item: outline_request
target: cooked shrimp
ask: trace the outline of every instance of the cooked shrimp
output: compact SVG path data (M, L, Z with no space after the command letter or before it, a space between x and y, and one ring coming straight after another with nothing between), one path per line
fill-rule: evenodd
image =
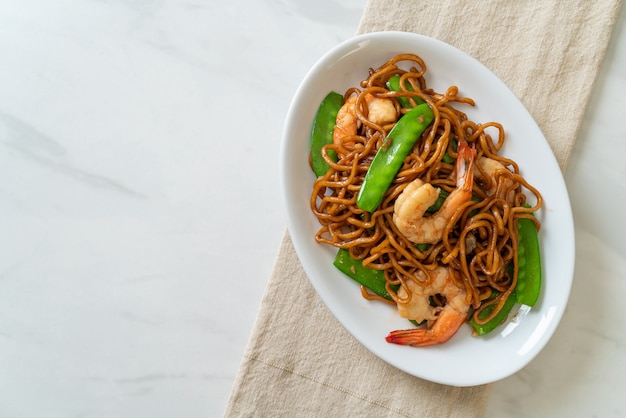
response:
M387 342L401 345L422 346L432 345L446 342L456 333L467 319L470 305L465 289L457 285L452 278L453 270L441 266L430 272L431 280L428 284L421 285L412 281L408 282L412 295L408 303L398 303L398 309L401 316L420 322L428 320L427 328L420 328L392 331L386 338ZM445 298L445 305L441 307L432 307L429 302L429 297L439 294ZM402 287L397 293L401 296Z
M473 183L473 164L476 151L465 142L460 142L456 167L456 187L444 201L440 209L431 216L424 217L426 210L435 203L441 191L430 184L417 179L410 183L397 198L394 207L393 221L401 233L411 242L420 244L425 243L434 244L442 239L444 228L460 206L471 199Z
M497 182L496 173L501 170L508 170L502 163L494 159L482 156L476 160L476 165L474 169L474 176L488 187L484 189L488 196L493 196L497 190ZM504 180L505 189L507 189L514 184L509 178Z
M356 135L358 128L358 119L356 113L356 106L357 96L354 95L349 97L339 110L336 119L336 125L333 132L333 143L338 144L343 137ZM368 111L368 120L373 123L379 125L387 124L395 121L397 117L395 106L391 99L375 97L367 92L364 97Z

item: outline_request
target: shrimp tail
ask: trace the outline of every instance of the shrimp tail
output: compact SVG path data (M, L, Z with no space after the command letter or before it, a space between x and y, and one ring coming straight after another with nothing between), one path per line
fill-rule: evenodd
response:
M457 181L457 189L461 189L465 192L471 192L473 187L474 171L473 167L476 154L475 146L470 147L466 141L460 141L458 148L458 155L456 163Z
M446 342L456 334L467 318L454 311L449 311L443 310L432 328L421 328L405 330L399 330L391 331L386 338L387 342L400 345L407 345L417 347L429 346Z

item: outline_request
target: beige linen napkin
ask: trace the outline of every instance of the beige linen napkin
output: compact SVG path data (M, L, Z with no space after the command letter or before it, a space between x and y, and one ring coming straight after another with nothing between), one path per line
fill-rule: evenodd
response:
M262 301L259 313L227 406L225 417L300 417L305 416L346 417L475 417L483 415L491 385L461 388L432 383L410 376L378 359L346 332L323 304L308 281L286 232L281 244L276 262ZM524 103L546 136L563 171L570 154L622 0L593 0L559 1L537 0L519 2L502 0L474 1L441 0L428 2L407 0L368 0L358 33L389 30L411 31L433 37L451 44L478 59L504 81Z

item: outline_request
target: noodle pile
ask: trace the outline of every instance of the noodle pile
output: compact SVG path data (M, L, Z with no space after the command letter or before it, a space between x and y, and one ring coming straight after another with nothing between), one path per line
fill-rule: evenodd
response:
M356 113L359 123L358 135L345 137L337 144L325 145L322 153L331 169L314 182L310 205L321 225L315 237L317 242L348 250L353 258L362 261L364 266L384 271L387 290L396 303L406 302L411 296L407 280L419 281L429 277L428 272L442 265L457 272L452 275L458 286L466 290L468 301L474 311L473 319L483 324L496 315L516 285L518 273L517 258L518 235L517 222L519 218L531 218L539 228L539 223L533 215L542 205L542 196L519 173L519 167L515 162L497 154L505 142L504 128L496 122L480 124L469 120L465 113L455 108L453 104L474 106L474 100L458 96L458 87L450 86L445 93L438 93L428 87L424 78L426 67L419 55L403 54L394 57L379 68L369 70L369 76L356 87L348 89L344 95L344 101L357 94ZM445 227L442 241L431 245L417 245L409 241L399 232L392 219L395 200L408 184L417 178L449 193L455 189L455 166L457 143L465 141L476 149L476 159L484 156L502 163L508 169L498 171L493 177L475 175L472 200L462 205ZM364 99L367 94L383 98L394 98L398 118L409 110L400 106L397 98L406 97L414 107L416 98L422 98L432 109L436 117L410 153L378 208L372 214L357 208L356 197L371 162L394 123L381 127L368 120L368 109ZM390 91L385 83L396 74L401 75L402 91ZM492 303L497 306L488 316L478 320L478 314ZM335 151L340 158L335 163L327 154L330 150ZM398 296L398 285L409 295L404 299ZM526 194L534 195L533 204L528 204ZM365 298L377 297L363 291ZM488 131L498 133L493 139Z

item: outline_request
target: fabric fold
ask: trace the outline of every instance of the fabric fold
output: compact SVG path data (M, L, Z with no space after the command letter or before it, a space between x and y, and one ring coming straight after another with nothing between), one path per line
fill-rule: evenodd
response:
M356 33L392 30L416 32L448 43L477 59L499 77L522 101L544 133L563 171L575 142L600 64L605 54L621 1L617 0L530 1L514 2L507 0L473 1L447 1L433 2L398 0L369 0Z
M225 417L325 416L330 417L359 416L388 417L478 417L484 414L491 385L460 388L437 384L408 375L377 358L345 331L316 294L300 264L287 231L284 236L227 407ZM503 80L524 104L544 133L563 171L566 167L621 4L621 0L527 1L490 0L481 2L448 0L425 2L409 0L368 0L357 33L391 30L415 32L444 41L476 58Z
M275 265L264 295L256 322L238 376L226 416L236 417L313 416L326 415L335 416L416 417L465 417L480 416L485 408L489 389L488 385L465 388L447 386L421 380L403 372L377 358L345 331L316 294L298 260L287 231L283 237Z

